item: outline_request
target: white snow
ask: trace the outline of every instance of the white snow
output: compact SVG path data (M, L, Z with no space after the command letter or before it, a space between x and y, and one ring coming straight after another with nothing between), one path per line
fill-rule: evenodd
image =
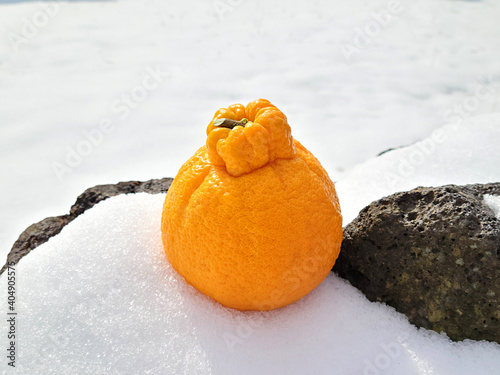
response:
M112 198L99 204L68 225L61 233L23 259L16 268L18 296L18 369L6 373L31 374L208 374L391 374L397 375L446 374L496 374L500 365L500 344L472 341L453 343L443 335L415 328L400 314L383 304L370 302L356 289L343 280L332 274L315 290L296 304L270 312L240 312L222 307L189 286L171 267L165 257L161 243L160 220L164 195L139 194ZM0 289L6 290L6 278L4 274L0 280ZM6 337L6 323L1 326L0 338ZM0 366L7 366L3 357Z
M220 0L232 5L221 20L214 8L215 1L64 1L57 11L55 1L26 1L8 0L0 3L0 222L0 257L4 258L19 234L29 225L48 216L65 214L77 195L94 184L174 176L180 166L204 141L204 129L216 109L234 102L246 102L261 97L268 98L285 111L293 128L294 135L319 158L334 180L339 181L344 171L388 148L412 143L427 136L444 123L457 121L456 106L461 106L464 117L498 110L500 73L498 41L499 2L495 0L469 1L404 0L388 21L389 0L239 1ZM52 169L53 162L65 163L69 148L74 149L87 138L81 132L95 130L104 118L112 119L115 128L75 166L59 180ZM124 95L139 87L148 74L147 68L157 68L170 74L127 114L113 109ZM354 46L358 31L367 29L377 34L372 38L347 60L342 51L349 44ZM25 38L16 51L13 34ZM34 19L40 27L30 31L26 24ZM377 33L376 14L383 18Z
M471 1L402 1L388 22L389 0L271 2L264 0L233 2L221 21L212 1L166 2L161 0L139 1L38 2L10 0L0 4L0 257L4 258L20 232L43 217L65 214L77 195L93 184L174 176L182 163L204 142L204 128L217 108L262 97L269 99L287 114L295 136L317 156L337 185L346 225L362 207L383 196L420 186L500 181L500 122L498 113L500 73L498 41L499 2L493 0ZM136 195L114 197L95 206L25 258L16 267L18 294L18 369L7 369L5 356L0 359L0 372L23 374L253 374L282 373L295 374L497 374L500 367L500 345L484 342L450 342L445 336L411 326L405 317L384 305L370 302L356 289L332 273L322 285L296 304L269 313L241 312L226 309L190 288L170 267L162 250L159 227L163 196ZM373 27L377 21L381 30L355 53L346 58L345 51L363 29ZM0 343L5 350L7 323L0 324ZM377 158L371 158L387 148L413 144ZM39 23L32 35L22 34L27 22ZM71 171L58 176L53 163L65 164ZM498 215L498 196L484 198ZM17 50L12 43L12 34L26 38ZM6 316L6 293L2 292L0 313ZM0 290L6 291L7 274L0 276ZM125 96L135 94L139 100L127 105Z
M451 124L438 129L429 137L410 146L396 150L372 159L351 169L343 177L336 186L342 208L345 226L358 215L359 211L373 201L396 192L410 190L419 186L440 186L448 184L463 184L500 182L500 113L484 115L476 116L457 124Z
M500 219L500 196L489 195L485 195L484 198L485 203L492 209L498 219Z

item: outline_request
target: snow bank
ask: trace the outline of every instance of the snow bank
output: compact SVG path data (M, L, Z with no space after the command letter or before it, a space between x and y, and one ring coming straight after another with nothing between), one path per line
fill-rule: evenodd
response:
M72 222L58 235L23 259L16 268L18 283L18 374L25 374L193 374L303 374L307 373L324 374L492 374L500 368L500 345L483 342L452 343L445 336L412 327L404 316L382 304L369 302L359 291L332 274L315 290L296 304L270 312L240 312L225 308L194 290L170 266L163 252L160 234L160 219L164 195L138 194L111 198L99 204ZM6 278L3 274L0 285L1 290L6 290ZM6 337L6 331L1 331L0 337Z
M498 219L500 219L500 197L498 196L489 195L485 195L484 198L485 203L492 209Z
M463 184L500 182L500 113L485 115L475 116L466 121L448 125L438 129L429 137L412 145L381 155L355 167L348 172L336 186L340 201L345 225L354 219L361 209L373 201L396 192L407 191L420 186L440 186L448 184Z

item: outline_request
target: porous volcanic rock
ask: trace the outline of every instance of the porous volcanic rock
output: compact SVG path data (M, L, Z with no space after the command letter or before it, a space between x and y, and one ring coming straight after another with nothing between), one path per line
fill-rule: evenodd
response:
M92 207L96 204L110 197L122 194L137 193L144 192L153 194L166 193L173 180L172 178L165 178L161 179L153 179L145 182L135 181L121 182L116 184L98 185L84 191L77 199L75 203L71 208L69 214L55 217L48 217L41 221L30 226L22 233L14 244L7 258L7 262L0 271L0 275L4 272L9 262L16 264L21 258L40 245L46 242L53 236L57 235L66 225L88 209Z
M333 270L363 292L372 301L384 302L406 315L413 324L439 332L444 331L452 340L474 339L500 342L500 221L489 206L484 203L484 195L500 195L500 182L484 185L448 186L416 189L386 197L372 203L361 211L356 219L346 226L341 252Z

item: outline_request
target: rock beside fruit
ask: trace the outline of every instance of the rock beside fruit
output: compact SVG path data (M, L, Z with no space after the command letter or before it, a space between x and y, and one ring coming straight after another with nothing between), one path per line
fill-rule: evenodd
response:
M398 193L374 202L362 210L356 219L345 227L341 253L333 270L356 286L372 301L384 302L406 315L413 324L439 332L444 331L452 340L474 339L500 342L500 221L489 206L484 202L484 195L500 195L500 182L485 185L447 186L432 188L418 188L408 192Z
M25 230L14 244L7 258L7 263L12 262L16 263L33 249L46 242L53 236L57 235L66 225L88 209L92 207L99 202L116 195L142 192L154 194L161 193L166 193L173 179L171 178L164 178L162 179L153 179L145 182L135 181L121 182L116 184L98 185L84 191L77 199L75 203L71 208L69 214L55 217L49 217L37 223L33 224ZM4 271L7 265L4 265L0 271L0 276Z

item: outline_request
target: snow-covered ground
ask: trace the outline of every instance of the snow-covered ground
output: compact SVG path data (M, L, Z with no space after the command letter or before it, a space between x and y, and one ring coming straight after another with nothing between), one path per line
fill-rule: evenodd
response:
M499 109L500 51L498 40L500 5L496 0L470 1L360 1L274 1L260 0L124 1L40 2L8 0L0 2L0 229L0 258L4 258L20 232L39 219L64 213L85 188L101 183L174 176L180 166L204 141L204 128L217 108L262 97L270 99L288 115L295 136L318 157L336 182L346 170L386 149L412 143L429 135L437 127L470 115L493 112ZM98 134L102 122L107 133ZM86 133L96 145L88 144Z
M443 334L416 328L402 315L384 304L369 302L359 291L333 273L316 289L297 303L269 312L240 312L223 307L189 286L170 266L163 251L160 229L160 220L164 195L137 194L115 197L100 203L68 225L61 233L36 249L16 266L18 301L16 305L18 322L18 374L196 374L220 374L449 375L497 375L500 367L500 345L481 341L452 342ZM422 142L361 164L337 185L344 212L349 216L366 202L383 196L390 190L398 191L425 183L456 183L500 181L500 147L500 116L484 115L453 128L453 136L444 137L450 127L445 127ZM385 176L396 177L398 164L406 159L413 170L392 180L384 180ZM487 197L489 205L497 212L500 208L499 197ZM5 273L0 279L0 290L7 290L7 277ZM7 337L8 324L1 324L0 337ZM421 157L427 157L429 168L419 168ZM422 146L431 151L430 145L439 139L433 150L425 155ZM378 180L388 183L384 188L377 187ZM471 165L463 164L468 157ZM5 358L0 366L6 367Z

